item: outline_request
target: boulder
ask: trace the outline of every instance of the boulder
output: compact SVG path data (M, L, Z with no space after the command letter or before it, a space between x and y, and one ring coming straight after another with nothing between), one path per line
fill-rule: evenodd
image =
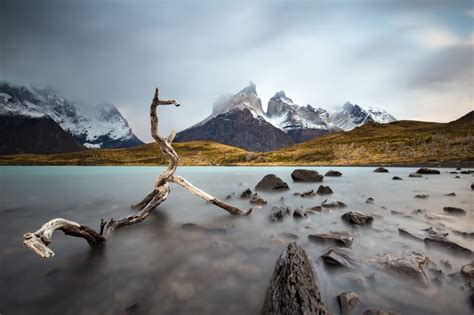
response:
M332 170L328 170L330 171L326 172L325 176L330 177L338 177L342 176L342 173L338 171Z
M336 245L347 247L351 247L352 244L354 239L351 235L345 232L331 232L327 233L313 234L308 235L308 239L313 242L318 243L330 243Z
M359 299L358 295L354 292L350 291L346 292L344 292L339 295L338 296L338 300L342 315L349 315L354 314L357 309L359 305Z
M373 172L378 173L389 173L389 172L386 168L382 167L380 167L376 168Z
M267 202L263 197L256 194L253 194L249 201L251 204L262 205L266 205L267 203Z
M443 210L446 213L453 215L462 216L466 214L466 211L460 208L452 207L444 207Z
M275 175L273 174L269 174L265 176L264 176L262 180L256 185L255 190L265 191L278 190L288 190L289 188L288 184Z
M293 213L293 217L297 219L302 219L307 217L307 214L303 211L299 209L296 209Z
M241 193L240 198L244 199L248 199L252 197L252 191L249 189L247 189Z
M345 208L346 206L346 204L342 202L334 200L328 201L329 200L324 200L321 205L322 207L327 208Z
M359 265L356 259L353 258L350 251L340 248L333 248L321 256L325 263L329 266L346 268L351 269L357 269Z
M373 222L374 218L374 217L368 214L361 212L355 211L351 211L344 214L343 214L341 218L351 224L362 226L371 224Z
M301 169L297 169L292 172L291 176L294 182L322 182L323 180L323 176L321 175L316 171L312 170Z
M394 180L403 180L401 177L395 176L391 179Z
M415 172L418 174L425 174L427 175L440 174L440 171L438 170L426 168L423 168L425 167L419 169Z
M281 254L276 263L269 288L267 290L261 314L309 314L330 315L329 311L322 301L320 291L316 274L303 248L294 242L291 242L285 251Z
M388 252L380 253L368 259L368 263L388 273L396 276L402 278L412 279L417 281L424 286L428 286L431 282L426 274L425 268L430 261L428 257L421 253L416 252L399 252L398 253Z
M326 194L331 194L333 193L332 189L328 186L320 185L317 191L317 194L323 195Z
M274 222L283 220L286 216L290 215L291 211L289 207L284 206L282 207L275 207L271 210L273 211L270 215L270 221Z
M470 278L474 278L474 262L472 262L469 264L464 265L461 269L461 274L465 277Z

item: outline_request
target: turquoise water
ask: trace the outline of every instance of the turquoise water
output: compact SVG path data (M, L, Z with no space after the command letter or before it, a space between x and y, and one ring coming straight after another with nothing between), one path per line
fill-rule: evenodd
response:
M423 251L445 275L456 272L472 259L426 247L422 243L399 237L398 226L421 229L432 226L449 233L451 240L474 250L473 241L452 234L452 229L474 232L473 194L469 186L474 179L472 175L461 175L459 180L447 172L454 169L440 169L443 174L414 178L407 177L415 168L389 168L389 174L372 173L373 167L336 167L344 175L339 178L327 177L323 182L334 190L334 195L308 198L296 197L293 193L317 188L319 184L294 183L291 179L292 167L180 167L177 172L200 188L221 199L231 195L229 202L244 209L252 207L248 202L237 197L246 187L252 189L265 174L275 173L290 185L291 191L276 193L259 193L268 200L268 205L254 209L250 217L234 217L219 208L210 205L178 186L171 184L171 192L167 200L143 223L119 230L101 250L91 250L85 241L56 232L51 247L57 255L46 261L21 246L23 233L36 230L49 219L63 217L98 229L100 218L118 218L134 213L128 208L151 191L154 178L160 173L161 167L0 167L0 255L0 314L125 314L127 308L138 314L243 314L255 314L259 312L273 271L274 263L289 241L282 233L289 232L298 236L297 242L305 248L317 271L323 299L336 315L339 311L334 298L343 291L354 290L360 295L362 307L378 307L397 311L403 314L469 314L468 294L461 280L452 281L446 275L441 284L423 288L408 280L396 278L372 267L365 263L368 257L383 251ZM307 234L347 230L356 236L350 252L362 263L357 275L364 279L376 272L376 279L361 288L349 279L351 275L326 269L320 257L331 246L308 243ZM273 206L281 205L281 196L289 206L306 208L318 205L326 198L344 201L348 208L313 215L304 220L294 220L291 216L278 223L270 223L268 218ZM351 209L375 214L375 220L370 228L355 229L342 223L340 216ZM437 219L411 214L414 209L425 209L428 213L441 214L444 206L460 207L468 211L467 216ZM227 233L200 233L180 229L183 223L194 223L212 226L227 226ZM447 271L439 260L449 260L453 268ZM429 194L429 199L415 199L416 194ZM312 168L324 174L330 168L316 167ZM390 214L392 210L406 213L405 217ZM367 197L375 198L374 204L365 204ZM403 177L404 181L392 181L393 176ZM455 191L456 197L444 196Z

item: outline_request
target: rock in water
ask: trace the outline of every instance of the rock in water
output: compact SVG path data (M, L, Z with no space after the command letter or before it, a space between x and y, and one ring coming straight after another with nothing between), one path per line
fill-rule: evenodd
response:
M290 215L291 211L289 207L275 207L272 209L274 213L270 214L270 221L274 222L283 220L286 216Z
M338 296L338 298L339 303L341 310L341 314L344 315L348 315L355 314L353 313L357 310L359 303L359 299L358 295L354 292L350 291L342 293Z
M425 174L429 175L436 174L440 174L440 171L438 170L426 168L421 168L415 173L420 174Z
M462 267L461 272L462 275L468 278L474 278L474 262L469 263L471 264L467 264Z
M275 175L273 174L268 174L256 185L255 189L258 190L262 191L279 190L288 190L289 188L288 184Z
M398 315L398 313L392 312L388 312L383 310L372 308L366 310L361 314L364 315Z
M391 179L394 180L403 180L401 177L395 176Z
M318 243L332 243L336 245L339 245L347 247L351 247L352 244L354 239L351 235L345 232L328 232L330 233L312 234L308 235L308 239L311 241Z
M411 173L410 172L409 177L415 178L419 178L424 177L420 174L415 173Z
M457 215L462 216L466 214L466 211L460 208L452 207L444 207L443 210L445 212L452 215Z
M342 267L350 269L356 269L359 265L356 259L353 258L350 251L340 248L331 248L328 252L321 256L326 264L331 266L338 267Z
M474 183L471 183L471 190L474 190Z
M386 168L382 167L380 167L376 168L373 172L378 173L389 173L389 172Z
M240 198L244 199L248 199L251 198L252 194L252 191L249 189L247 189L241 193Z
M302 219L307 217L307 215L304 211L297 209L296 209L293 214L293 217L297 219Z
M407 252L393 253L387 252L385 253L380 253L368 259L369 263L387 272L396 276L416 280L424 286L429 286L430 280L426 274L425 267L430 261L428 257L421 253L413 252L405 253Z
M280 256L276 263L272 278L267 292L261 314L309 314L330 315L329 311L322 301L317 279L315 272L303 248L294 242L291 242L286 249Z
M262 205L266 205L267 203L267 201L262 197L256 194L255 194L250 198L249 202L253 204Z
M473 253L470 249L464 247L445 238L429 237L424 239L425 244L429 246L438 247L447 250L456 254L466 255L464 256L472 257Z
M331 194L333 193L332 189L328 186L320 185L317 191L317 194L322 194L320 195L327 194Z
M370 224L374 221L374 217L368 214L361 212L355 211L351 211L342 215L342 219L348 222L349 223L361 226Z
M317 171L302 169L297 169L292 172L291 176L294 182L322 182L323 180L323 176L318 173Z
M331 171L326 172L325 176L330 177L338 177L342 176L342 173L338 171L333 170L329 170Z
M333 200L329 201L328 200L324 200L321 205L322 207L327 208L345 208L346 206L346 204L340 201Z

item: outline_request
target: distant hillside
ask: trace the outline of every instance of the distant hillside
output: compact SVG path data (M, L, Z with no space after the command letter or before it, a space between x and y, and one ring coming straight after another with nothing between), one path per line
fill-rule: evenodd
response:
M72 152L86 150L86 148L77 142L72 135L66 132L53 120L47 116L39 117L18 116L8 115L0 115L0 154L36 153L43 154L48 154L66 152Z
M387 124L368 123L351 131L331 134L275 151L257 153L213 142L201 141L177 143L173 144L180 157L180 165L347 165L392 164L403 165L432 163L437 164L474 164L474 114L471 112L457 120L449 123L438 123L411 121L400 121ZM156 144L150 144L134 148L90 150L82 152L52 155L22 155L0 156L0 164L41 165L162 165L168 162L161 154Z

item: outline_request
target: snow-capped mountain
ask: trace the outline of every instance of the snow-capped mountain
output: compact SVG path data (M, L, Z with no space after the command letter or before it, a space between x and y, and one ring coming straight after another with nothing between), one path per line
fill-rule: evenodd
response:
M294 143L290 136L270 123L267 119L262 107L261 99L258 97L255 84L251 81L248 86L233 95L226 95L219 98L214 104L212 114L202 121L191 127L180 132L176 136L175 141L210 140L247 149L253 151L269 151L284 147Z
M278 91L269 101L266 116L268 121L278 128L282 130L289 135L296 142L301 142L332 132L341 130L332 123L329 118L329 113L325 110L321 108L316 109L310 105L300 106L294 103L291 98L287 97L284 91Z
M351 102L346 102L340 109L330 114L329 118L332 123L343 130L348 131L365 124L369 122L382 123L380 124L396 121L395 117L385 111L381 109L370 107L365 109L358 105L349 103Z
M67 99L57 92L50 89L42 89L32 88L10 84L5 82L0 82L0 115L15 115L33 117L49 117L61 126L61 128L71 134L80 143L89 148L110 148L129 147L139 145L143 143L133 133L126 120L113 104L101 104L97 106L91 106L79 105Z

